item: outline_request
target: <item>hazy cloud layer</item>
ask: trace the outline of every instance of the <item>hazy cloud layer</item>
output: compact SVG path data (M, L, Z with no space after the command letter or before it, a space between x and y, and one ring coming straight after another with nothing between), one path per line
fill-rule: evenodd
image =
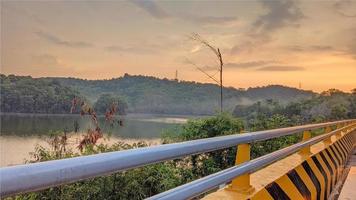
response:
M207 78L192 65L182 63L177 58L188 57L211 75L215 74L219 65L211 52L187 39L186 35L192 32L196 32L220 49L225 63L224 84L239 87L247 87L282 82L291 86L296 86L300 80L305 87L320 91L331 87L335 87L348 91L355 85L356 39L356 18L352 18L356 11L356 1L352 0L319 1L295 0L219 1L188 1L131 0L127 1L75 1L1 1L1 32L2 42L1 46L2 72L38 76L75 76L92 79L117 77L125 73L152 75L162 77L174 77L174 71L179 70L179 79L208 82ZM328 77L334 81L329 82L317 77Z
M45 67L56 67L60 66L60 62L58 58L55 56L48 54L44 54L40 55L36 55L32 57L33 63L34 66Z
M79 41L70 41L64 40L58 37L47 32L41 31L37 31L39 32L35 32L37 36L41 38L46 40L51 43L64 46L75 48L85 48L95 46L92 44L87 42Z
M298 21L305 17L301 10L296 4L295 0L281 0L267 1L263 0L261 2L263 6L267 11L266 14L260 16L254 23L254 27L258 33L263 33L272 31L277 30L286 26L298 25Z
M353 58L354 59L356 60L356 27L354 28L353 28L351 32L352 32L353 36L351 39L351 40L347 48L347 53L351 55Z
M44 20L40 18L35 14L30 12L25 9L18 8L14 6L8 6L10 5L3 3L5 4L1 4L1 12L6 11L7 11L18 14L18 15L23 17L21 18L25 20L28 19L29 19L38 24L42 25L44 24Z
M304 18L304 14L303 13L294 0L280 0L268 1L263 0L259 1L262 5L265 10L266 8L266 13L259 16L257 18L252 24L249 31L245 35L244 39L240 43L233 46L230 51L231 54L238 54L242 52L250 52L254 50L258 47L271 43L273 40L273 33L284 28L289 26L293 26L298 27L300 20Z
M139 47L131 46L126 46L112 45L110 46L105 47L105 50L112 52L128 53L141 54L151 54L157 51L154 49L148 48L144 46Z
M335 48L331 46L327 45L312 45L306 46L294 45L290 45L292 46L288 46L287 45L286 50L299 52L314 51L335 51Z
M233 23L237 21L237 17L229 16L200 16L187 13L181 14L172 14L167 12L158 5L156 1L150 0L131 0L131 2L142 9L155 18L160 19L180 19L203 25L224 25Z
M271 64L275 63L279 63L277 61L267 60L258 60L256 61L240 62L234 63L236 62L229 62L224 64L224 69L251 69L258 70L260 66L261 67ZM201 69L208 71L211 71L218 70L218 66L204 65ZM187 63L190 64L192 63Z
M238 21L238 19L237 17L229 16L224 16L220 17L214 16L200 16L188 14L180 16L180 18L185 20L193 22L204 25L223 25L232 24Z
M259 68L256 70L261 71L278 71L282 72L287 71L302 71L306 69L304 67L296 66L266 66L264 67Z
M165 11L155 2L151 0L131 0L131 2L135 4L137 6L141 8L151 15L156 18L162 19L166 18L170 18L171 16Z
M243 68L241 69L250 68L258 67L273 63L276 63L276 61L264 61L260 60L262 61L252 61L248 62L232 63L227 63L223 66L230 68Z
M334 3L333 6L336 12L337 13L343 17L356 18L356 3L355 1L347 0L339 0Z

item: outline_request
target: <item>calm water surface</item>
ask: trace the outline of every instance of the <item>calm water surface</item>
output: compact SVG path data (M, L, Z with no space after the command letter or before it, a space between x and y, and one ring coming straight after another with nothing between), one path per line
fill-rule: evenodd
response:
M51 132L62 132L65 130L71 133L75 128L75 124L79 125L79 133L70 135L69 142L75 147L81 135L89 129L94 127L88 116L66 115L42 115L38 114L34 115L28 114L1 114L0 156L0 167L5 166L23 163L25 159L29 159L29 152L33 151L36 144L48 146L46 139ZM177 129L182 124L186 122L187 118L192 118L189 116L151 115L141 115L135 114L117 118L123 120L123 127L116 122L111 125L105 121L104 117L100 116L99 121L100 126L104 133L105 140L102 140L103 143L111 143L120 140L124 140L130 142L141 140L145 140L154 144L159 143L159 138L163 131Z

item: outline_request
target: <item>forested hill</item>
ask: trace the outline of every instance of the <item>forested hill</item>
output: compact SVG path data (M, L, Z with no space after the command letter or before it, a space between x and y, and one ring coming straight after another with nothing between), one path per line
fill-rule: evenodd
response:
M102 94L110 93L119 97L127 101L128 107L128 112L143 113L182 114L212 114L219 109L219 99L220 89L216 84L211 84L163 79L153 77L126 75L122 77L108 80L88 80L73 78L32 78L27 76L1 75L1 112L37 112L39 106L42 113L66 113L70 105L69 100L74 96L83 96L94 105L96 101ZM310 91L306 91L288 87L276 85L271 86L252 88L246 90L229 87L224 89L224 108L229 111L232 111L236 105L242 105L251 104L257 101L268 99L272 99L282 104L312 97L314 93Z
M59 82L63 85L72 87L78 91L94 103L99 96L104 93L111 93L122 96L128 102L128 112L145 113L187 114L213 114L219 107L219 99L220 89L217 85L213 84L171 80L145 76L136 76L126 74L122 77L106 80L86 80L74 78L41 78L48 80L55 80ZM283 104L289 102L312 97L314 93L310 91L306 91L288 87L276 85L271 86L252 88L246 90L231 88L233 87L224 88L224 107L231 112L237 104L251 104L257 101L267 99L272 99L278 101Z
M1 74L0 80L1 82L0 88L1 94L1 112L26 113L42 113L46 114L51 113L69 113L70 111L72 99L77 96L82 98L79 93L72 88L64 86L55 80L34 79L29 76L16 76L12 75L6 76Z

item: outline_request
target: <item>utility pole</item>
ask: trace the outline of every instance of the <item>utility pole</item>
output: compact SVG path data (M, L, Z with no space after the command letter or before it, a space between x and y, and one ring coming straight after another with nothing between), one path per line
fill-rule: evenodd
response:
M223 110L223 63L221 54L219 48L217 49L218 51L218 55L220 63L220 112L224 111Z
M214 76L209 74L201 68L196 65L192 62L188 60L187 60L190 64L194 65L197 69L203 73L218 84L219 86L220 84L220 112L224 111L223 110L223 60L222 55L219 48L217 48L213 46L207 41L200 36L199 34L195 33L193 33L189 38L196 41L205 46L209 49L216 55L219 62L220 67L219 65L218 71L220 72L220 78L219 82Z

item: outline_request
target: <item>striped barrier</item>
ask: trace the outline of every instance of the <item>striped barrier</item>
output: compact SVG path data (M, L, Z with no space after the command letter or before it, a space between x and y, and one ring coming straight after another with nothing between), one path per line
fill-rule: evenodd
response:
M353 147L353 136L350 134L346 134L331 144L327 144L328 146L323 150L307 159L286 174L266 186L261 190L257 192L254 196L249 199L254 200L272 200L281 199L285 200L294 199L306 199L311 200L328 199L328 198L334 187L341 177L344 168Z

